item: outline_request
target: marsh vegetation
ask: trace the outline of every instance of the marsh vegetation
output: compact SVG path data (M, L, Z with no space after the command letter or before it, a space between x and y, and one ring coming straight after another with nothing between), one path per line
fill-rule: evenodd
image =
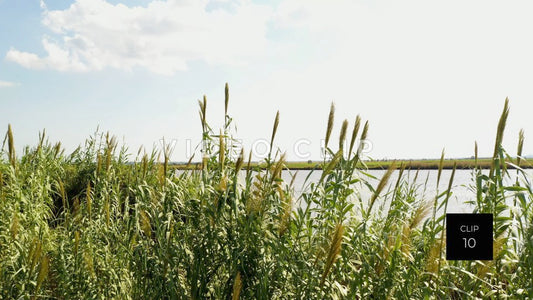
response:
M510 154L501 146L509 109L507 100L498 124L494 152L487 175L475 166L472 170L472 204L475 212L494 213L494 261L445 261L445 218L436 211L446 211L453 192L454 166L446 188L429 197L421 197L420 186L405 176L409 171L403 163L392 164L375 185L371 183L354 141L367 137L369 125L357 116L353 125L344 120L339 135L333 135L334 109L332 105L325 137L328 156L319 179L297 197L294 193L294 185L282 179L281 172L286 168L284 154L273 150L263 163L264 168L250 166L250 156L226 146L232 138L232 118L228 115L229 93L226 85L225 104L225 125L219 130L213 130L206 119L207 100L200 101L201 134L206 146L200 169L184 171L178 174L169 168L169 149L147 153L140 152L132 159L110 134L95 134L72 154L66 154L60 144L51 145L42 132L36 146L26 148L20 157L15 152L15 135L9 126L0 157L0 299L48 298L69 299L198 299L202 298L229 299L368 299L479 298L511 296L521 298L533 298L533 192L531 180L519 166L524 136L521 132L517 152ZM356 190L357 182L372 190L368 199ZM512 172L519 174L515 182L506 185L504 180ZM276 114L271 139L273 144L280 119ZM400 172L394 183L388 182L394 169ZM389 209L383 212L376 203L387 203ZM444 152L436 179L440 182ZM237 179L241 171L245 173L243 182ZM346 142L350 153L342 152ZM518 167L512 170L506 168L512 163Z

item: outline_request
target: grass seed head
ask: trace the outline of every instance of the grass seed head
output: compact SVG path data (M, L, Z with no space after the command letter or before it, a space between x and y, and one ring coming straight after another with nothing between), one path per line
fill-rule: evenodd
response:
M235 172L237 175L242 168L244 161L244 149L241 149L241 151L237 159L235 167Z
M277 130L279 123L279 111L277 111L273 127L273 129L270 144L270 152L272 151L273 147L273 143L275 136L277 132Z
M329 113L327 127L325 139L325 148L327 149L330 138L331 135L334 122L335 107L334 103L331 103L330 111Z
M359 157L360 157L361 152L363 149L363 144L364 142L367 138L368 131L369 125L368 121L366 121L364 127L363 125L363 130L361 135L360 140L359 146L357 150L356 156Z
M151 235L152 228L151 228L149 215L143 210L141 210L140 213L140 221L141 229L146 237L150 237Z
M77 255L79 249L80 237L80 233L79 231L75 231L75 232L74 236L75 234L74 247L74 255Z
M359 115L357 115L352 133L349 150L349 153L347 154L351 155L353 150L358 133L360 126L361 119Z
M342 124L340 133L339 138L339 149L344 149L344 143L346 138L346 134L348 125L348 120L345 119Z
M520 166L521 158L523 149L524 139L524 130L522 129L520 129L519 133L519 137L517 149L517 165Z
M19 220L18 213L16 212L13 214L12 221L10 228L10 232L13 239L16 239L17 235L19 231Z
M12 129L11 124L8 124L7 138L8 140L8 152L9 160L11 164L13 167L14 169L16 166L16 155L15 150L13 133Z
M395 169L396 169L396 161L393 161L386 173L384 174L374 192L371 198L369 203L368 214L369 215L372 208L376 200L379 196L386 186L390 177Z
M228 110L229 96L229 90L228 83L226 83L225 86L225 116L229 115L228 114Z
M49 259L47 255L43 255L41 260L40 267L37 279L36 291L39 291L40 288L45 279L47 278L49 270Z
M234 282L232 294L232 300L238 300L239 298L242 287L242 284L241 273L239 272L238 271L234 281Z
M321 288L323 286L325 281L340 253L344 231L344 227L342 223L338 223L335 228L335 230L331 239L330 245L326 260L325 265L320 284Z

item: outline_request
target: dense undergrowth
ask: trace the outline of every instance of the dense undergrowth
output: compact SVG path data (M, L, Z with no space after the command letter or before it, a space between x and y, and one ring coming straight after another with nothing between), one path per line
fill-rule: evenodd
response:
M266 169L248 168L249 160L232 147L232 120L228 115L228 92L226 87L225 125L218 133L210 128L206 120L206 100L199 102L204 144L202 169L176 173L168 168L169 148L149 154L140 153L132 165L125 148L119 148L114 138L97 133L72 154L66 155L59 144L51 145L42 133L36 147L27 147L21 157L16 157L12 130L9 126L0 157L0 299L48 298L53 299L181 299L185 298L248 299L366 299L481 298L494 297L533 298L533 221L531 181L521 169L507 171L508 163L519 164L523 141L521 133L517 157L512 157L501 147L508 110L507 100L498 126L492 168L487 176L477 168L472 170L472 202L476 212L494 213L494 261L445 261L444 213L453 191L453 172L446 190L439 191L431 198L424 198L402 165L391 166L376 186L372 186L364 168L360 168L357 141L366 139L368 126L357 117L348 140L348 121L342 123L338 145L331 146L334 110L332 106L326 133L326 145L329 158L319 181L308 183L308 189L296 198L290 183L283 181L284 157L278 150L265 159ZM370 199L362 198L357 186L367 186L372 192ZM505 185L503 179L517 171L518 178L513 185ZM400 175L396 182L387 182L395 168ZM271 144L275 138L279 119L276 115ZM380 209L385 202L389 209Z

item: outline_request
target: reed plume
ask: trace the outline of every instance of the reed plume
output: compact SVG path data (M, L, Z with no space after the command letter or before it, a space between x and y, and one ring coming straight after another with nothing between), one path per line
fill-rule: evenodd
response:
M272 183L281 180L281 173L285 165L285 159L286 153L283 153L280 157L278 161L274 164L273 169L271 176L271 181Z
M10 232L13 239L16 239L17 235L19 231L19 221L18 212L14 212L12 219L12 222L10 228Z
M342 223L338 223L335 228L335 230L331 239L330 244L329 250L327 256L324 269L320 283L320 287L323 287L324 283L332 268L340 253L344 231L344 227Z
M42 133L39 133L39 140L36 152L39 153L41 152L42 147L44 143L46 132L46 131L44 128Z
M11 124L8 124L8 130L7 134L8 142L8 154L9 160L13 168L16 168L16 157L14 143L14 139Z
M329 113L327 127L325 139L325 149L327 149L331 134L334 122L335 107L334 103L331 103L330 111Z
M75 234L74 251L74 255L76 256L78 252L79 248L80 237L80 233L79 231L75 231L75 232L74 236Z
M359 146L357 150L356 156L359 157L360 157L361 151L362 151L363 143L366 139L367 137L369 125L368 121L366 121L363 127L363 129L360 140Z
M404 225L402 233L402 245L401 250L405 257L412 261L414 258L411 253L412 251L411 247L412 247L411 239L413 232L422 222L431 210L431 203L427 201L423 201L423 202L419 204L416 208L409 221Z
M344 149L344 143L345 141L348 124L348 121L345 119L342 124L340 133L339 138L339 150Z
M319 182L322 182L327 175L335 168L338 163L340 159L343 155L343 151L341 150L339 150L333 157L329 163L324 168Z
M96 276L94 269L94 261L92 253L92 249L88 251L83 253L83 257L85 264L87 270L90 275L93 279L97 277Z
M522 155L524 140L524 130L522 129L520 129L519 133L519 137L517 149L517 166L520 166Z
M426 271L431 274L435 276L439 273L442 257L442 249L443 244L441 243L433 242L435 243L431 243L428 255L426 261ZM444 238L443 235L442 238Z
M239 172L242 168L244 161L244 149L241 149L241 151L237 159L235 166L235 174L238 174Z
M41 260L40 267L37 279L36 292L39 291L40 288L45 279L47 278L49 270L49 259L47 255L43 255L42 259Z
M501 166L506 166L500 162L499 153L502 143L508 115L509 113L509 100L510 99L506 98L503 110L498 123L497 130L495 145L494 147L493 160L489 174L489 177L492 178L496 167L496 164L498 161Z
M228 114L229 95L229 90L228 83L226 83L225 86L225 116L229 115Z
M354 127L352 133L349 150L348 154L350 157L353 151L353 148L355 144L356 138L357 137L360 126L361 119L359 115L357 115L355 120Z
M393 161L389 167L387 171L383 176L377 186L370 200L369 205L367 212L367 217L369 216L373 206L376 200L379 196L380 194L386 186L390 177L395 169L396 169L396 161Z
M203 101L198 100L199 106L200 107L199 112L202 127L202 131L204 135L207 131L206 115L206 111L207 101L205 94L203 97Z
M273 127L273 129L271 137L270 146L269 155L269 157L271 153L273 148L273 142L278 128L279 122L279 111L277 111Z
M27 256L31 258L30 268L29 270L30 274L30 278L37 263L41 256L42 252L42 242L37 239L37 237L35 237L29 250L29 255Z
M241 273L238 271L234 282L232 296L232 300L238 300L239 298L242 287Z
M151 235L152 228L151 228L149 215L143 210L140 210L139 214L140 216L140 221L141 229L146 237L150 237Z

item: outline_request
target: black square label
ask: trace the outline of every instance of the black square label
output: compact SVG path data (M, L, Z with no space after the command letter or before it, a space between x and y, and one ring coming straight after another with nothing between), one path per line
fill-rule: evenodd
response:
M493 214L472 214L450 213L446 215L446 260L493 260Z

